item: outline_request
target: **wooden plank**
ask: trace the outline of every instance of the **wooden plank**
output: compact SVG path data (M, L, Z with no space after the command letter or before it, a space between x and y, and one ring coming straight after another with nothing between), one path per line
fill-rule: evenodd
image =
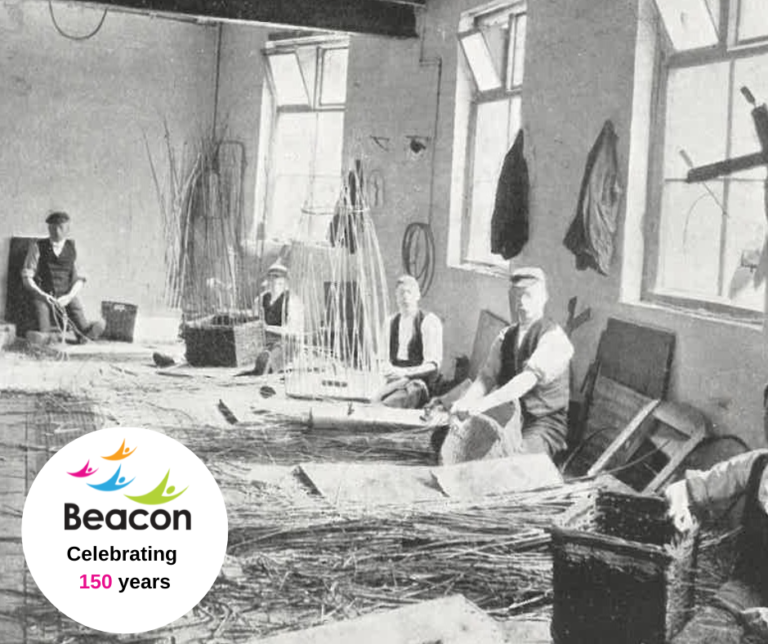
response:
M417 38L415 7L404 3L381 0L267 0L171 0L84 0L85 3L120 9L138 10L143 13L178 14L220 20L240 21L360 33L407 38Z
M394 503L403 504L442 499L443 495L434 483L430 466L405 466L373 462L371 463L306 463L299 466L299 471L316 490L330 502L338 505L351 504L367 506L384 505Z
M664 399L667 392L675 343L675 334L667 330L611 318L607 323L606 328L601 339L597 358L601 374L650 398Z
M686 183L694 183L719 178L732 173L753 168L766 164L766 160L763 153L759 152L729 159L693 168L688 173L686 179Z
M460 595L432 600L390 611L371 614L352 620L329 624L297 632L287 633L264 639L255 638L248 640L247 644L331 644L359 642L376 644L504 644L504 636L496 622L473 604Z
M228 392L220 401L235 422L246 423L262 419L265 412L273 413L295 421L300 424L319 430L348 430L352 427L362 430L383 431L391 431L395 429L421 429L429 427L429 423L424 417L424 411L415 409L399 409L364 403L337 401L323 401L288 398L277 396L259 399L254 403L254 393L250 390Z
M530 490L562 484L563 480L557 468L548 456L543 454L518 454L506 458L475 461L433 468L432 474L443 492L450 497L470 499L487 495Z
M481 310L479 318L470 359L469 372L469 377L474 380L484 363L491 345L493 341L504 328L509 326L509 322L503 318L487 310Z
M549 620L533 620L521 618L501 622L500 626L505 636L506 643L515 644L552 644L552 638L550 632L550 624Z

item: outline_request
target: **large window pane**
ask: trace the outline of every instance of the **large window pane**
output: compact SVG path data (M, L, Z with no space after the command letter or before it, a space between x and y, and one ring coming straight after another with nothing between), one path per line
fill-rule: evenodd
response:
M662 198L662 218L660 235L659 274L658 286L663 290L681 294L717 298L718 294L722 216L723 182L710 182L710 188L715 196L714 198L701 186L675 181L665 183Z
M309 101L307 90L299 65L297 56L294 52L285 54L273 54L268 56L271 72L277 95L277 104L282 105L307 105Z
M312 204L313 208L332 209L338 197L341 177L344 118L343 112L318 112L317 116L318 122L314 170L314 180L312 188Z
M679 152L684 150L696 166L723 160L726 154L726 135L728 118L728 63L719 63L712 65L670 70L668 79L666 121L664 145L664 178L685 178L689 169Z
M756 38L762 38L768 36L768 2L765 0L740 0L739 5L738 36L740 40L744 40Z
M309 195L311 173L314 163L314 143L316 136L316 119L314 113L283 113L278 115L272 157L274 182L268 226L270 236L281 239L287 239L291 237L298 221L302 208Z
M320 101L322 105L344 104L346 97L348 49L329 49L322 51L322 80Z
M505 260L490 253L490 224L493 212L498 179L504 158L519 128L520 118L520 98L516 96L503 100L478 104L477 109L473 154L472 193L470 212L469 236L467 246L467 259L486 263L505 264Z

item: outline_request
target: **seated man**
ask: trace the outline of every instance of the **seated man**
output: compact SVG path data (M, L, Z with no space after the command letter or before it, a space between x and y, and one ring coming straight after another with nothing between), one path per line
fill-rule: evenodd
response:
M738 498L743 496L745 500L735 565L730 580L718 589L709 605L700 610L673 640L672 644L739 644L743 642L767 642L768 636L768 450L756 450L735 457L718 464L706 472L688 471L684 480L671 484L664 493L670 505L669 513L679 531L690 529L693 523L692 513L702 520L708 514L729 509Z
M285 336L299 334L303 323L303 312L298 298L291 296L288 286L288 269L279 259L267 269L267 286L265 291L260 294L258 300L259 316L264 326L264 350L257 358L253 373L258 376L267 373L281 371L284 365L284 352L283 341Z
M65 323L67 319L72 323L79 342L86 342L90 339L96 339L103 333L105 326L103 321L90 322L86 319L83 308L77 296L86 281L85 275L79 268L74 240L68 239L70 216L64 212L53 212L46 218L49 234L48 238L38 240L30 244L21 273L24 286L30 292L39 334L33 339L45 342L49 339L52 329L51 318L53 314L57 327L56 331L64 331Z
M383 360L383 373L387 382L372 400L391 407L408 408L419 408L429 400L433 385L437 380L443 352L442 323L436 315L421 310L419 304L421 295L418 282L411 275L404 275L397 280L395 294L398 312L388 318L383 334L386 356Z
M538 268L519 268L511 274L511 294L517 312L518 323L508 327L494 340L485 363L478 376L465 393L451 408L451 413L461 420L494 410L493 416L512 431L510 413L504 418L497 408L510 403L519 405L522 416L522 449L530 453L545 453L553 458L566 449L567 415L570 394L569 379L569 367L574 349L562 328L543 314L548 297L544 272ZM516 444L520 441L511 439L508 444Z

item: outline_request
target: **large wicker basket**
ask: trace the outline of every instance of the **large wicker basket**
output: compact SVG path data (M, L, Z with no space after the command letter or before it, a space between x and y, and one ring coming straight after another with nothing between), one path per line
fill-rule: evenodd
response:
M552 531L554 603L551 630L554 644L663 644L682 628L692 609L698 533L696 529L683 535L677 533L666 516L666 504L661 498L627 494L603 490L567 514Z
M231 367L247 365L253 365L257 356L264 348L264 336L262 323L257 320L242 322L226 316L217 315L208 317L185 324L183 333L186 346L186 359L189 364L195 366L214 366Z

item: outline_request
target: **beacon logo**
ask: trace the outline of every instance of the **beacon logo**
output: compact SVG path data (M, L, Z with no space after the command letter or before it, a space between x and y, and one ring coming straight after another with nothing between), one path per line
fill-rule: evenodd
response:
M218 484L204 463L187 447L165 434L143 428L121 426L90 432L61 447L41 468L28 490L20 531L27 567L41 593L63 614L90 628L112 633L138 633L164 627L186 614L204 598L219 575L227 548L228 528L226 508Z
M137 503L145 505L161 505L167 503L179 497L187 490L189 486L176 493L175 485L168 485L171 472L169 468L159 484L146 493L135 495L124 494L125 497ZM132 476L128 481L122 470L124 463L120 463L110 477L99 483L85 481L89 487L104 492L114 492L124 489L136 480L136 476ZM136 451L137 447L130 448L126 446L125 438L120 447L113 453L107 456L100 456L101 459L112 462L123 461L129 457ZM74 472L66 472L72 477L85 479L94 476L103 467L91 467L91 459L89 458L83 467Z

